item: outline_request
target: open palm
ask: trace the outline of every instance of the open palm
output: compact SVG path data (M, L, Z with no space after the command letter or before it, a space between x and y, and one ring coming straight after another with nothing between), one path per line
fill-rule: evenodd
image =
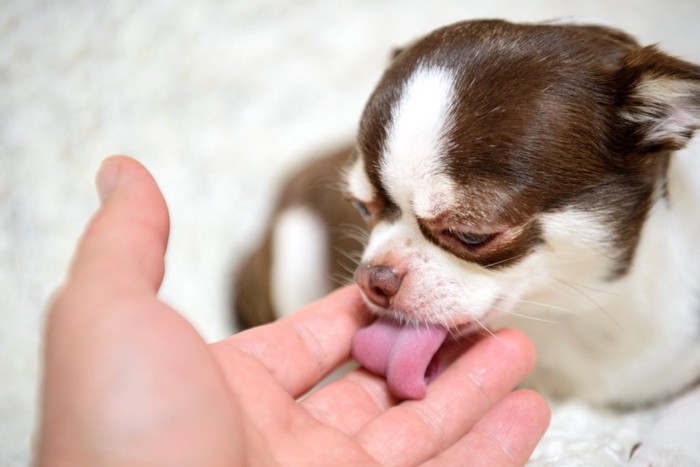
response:
M144 168L131 159L120 157L106 161L97 179L104 203L89 225L78 248L69 277L51 305L47 321L42 409L37 458L39 465L188 465L197 466L270 465L414 465L433 462L437 465L523 465L547 426L549 414L543 399L529 391L509 392L534 365L534 352L526 337L515 331L505 330L471 344L455 344L444 353L452 363L429 387L425 400L400 402L390 396L382 379L356 369L302 398L319 381L348 359L352 335L370 319L354 286L343 289L284 320L238 334L218 343L207 344L184 318L156 297L163 275L169 225L166 205L153 179Z

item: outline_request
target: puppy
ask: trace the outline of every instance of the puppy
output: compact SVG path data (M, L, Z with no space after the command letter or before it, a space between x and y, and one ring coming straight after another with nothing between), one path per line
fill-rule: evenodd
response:
M571 24L518 25L500 21L471 21L440 28L398 53L367 103L359 127L356 156L346 172L347 193L372 231L355 276L370 309L380 318L355 336L352 355L366 368L387 378L388 387L400 398L422 398L426 392L426 378L437 372L435 353L446 337L504 323L524 329L537 345L539 361L529 385L556 397L578 397L600 405L639 406L672 400L665 415L632 456L633 465L676 466L700 465L700 188L700 145L690 139L700 126L700 67L643 46L625 33L604 26Z

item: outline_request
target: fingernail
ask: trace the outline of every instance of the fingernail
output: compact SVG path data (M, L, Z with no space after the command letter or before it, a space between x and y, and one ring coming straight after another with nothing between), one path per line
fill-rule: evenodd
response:
M102 162L96 177L96 186L100 202L103 204L113 191L117 184L119 176L120 168L118 162L112 159L107 159Z

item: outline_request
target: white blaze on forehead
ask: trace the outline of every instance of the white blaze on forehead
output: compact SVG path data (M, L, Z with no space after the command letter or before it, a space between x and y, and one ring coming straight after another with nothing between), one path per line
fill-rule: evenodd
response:
M405 84L400 98L392 110L392 120L389 128L380 171L383 184L394 201L404 211L410 211L419 217L429 217L449 207L454 189L453 182L445 173L445 163L442 159L446 149L446 136L450 129L450 111L454 96L454 77L448 69L419 67Z

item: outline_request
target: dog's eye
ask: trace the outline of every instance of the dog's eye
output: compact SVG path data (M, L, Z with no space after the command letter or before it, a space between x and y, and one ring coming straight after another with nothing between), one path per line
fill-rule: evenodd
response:
M369 221L372 219L372 215L370 211L366 205L360 201L353 199L351 202L352 206L358 211L365 221Z
M473 249L486 244L495 237L495 234L487 234L464 232L457 231L453 230L449 230L449 234L460 242L469 249Z

